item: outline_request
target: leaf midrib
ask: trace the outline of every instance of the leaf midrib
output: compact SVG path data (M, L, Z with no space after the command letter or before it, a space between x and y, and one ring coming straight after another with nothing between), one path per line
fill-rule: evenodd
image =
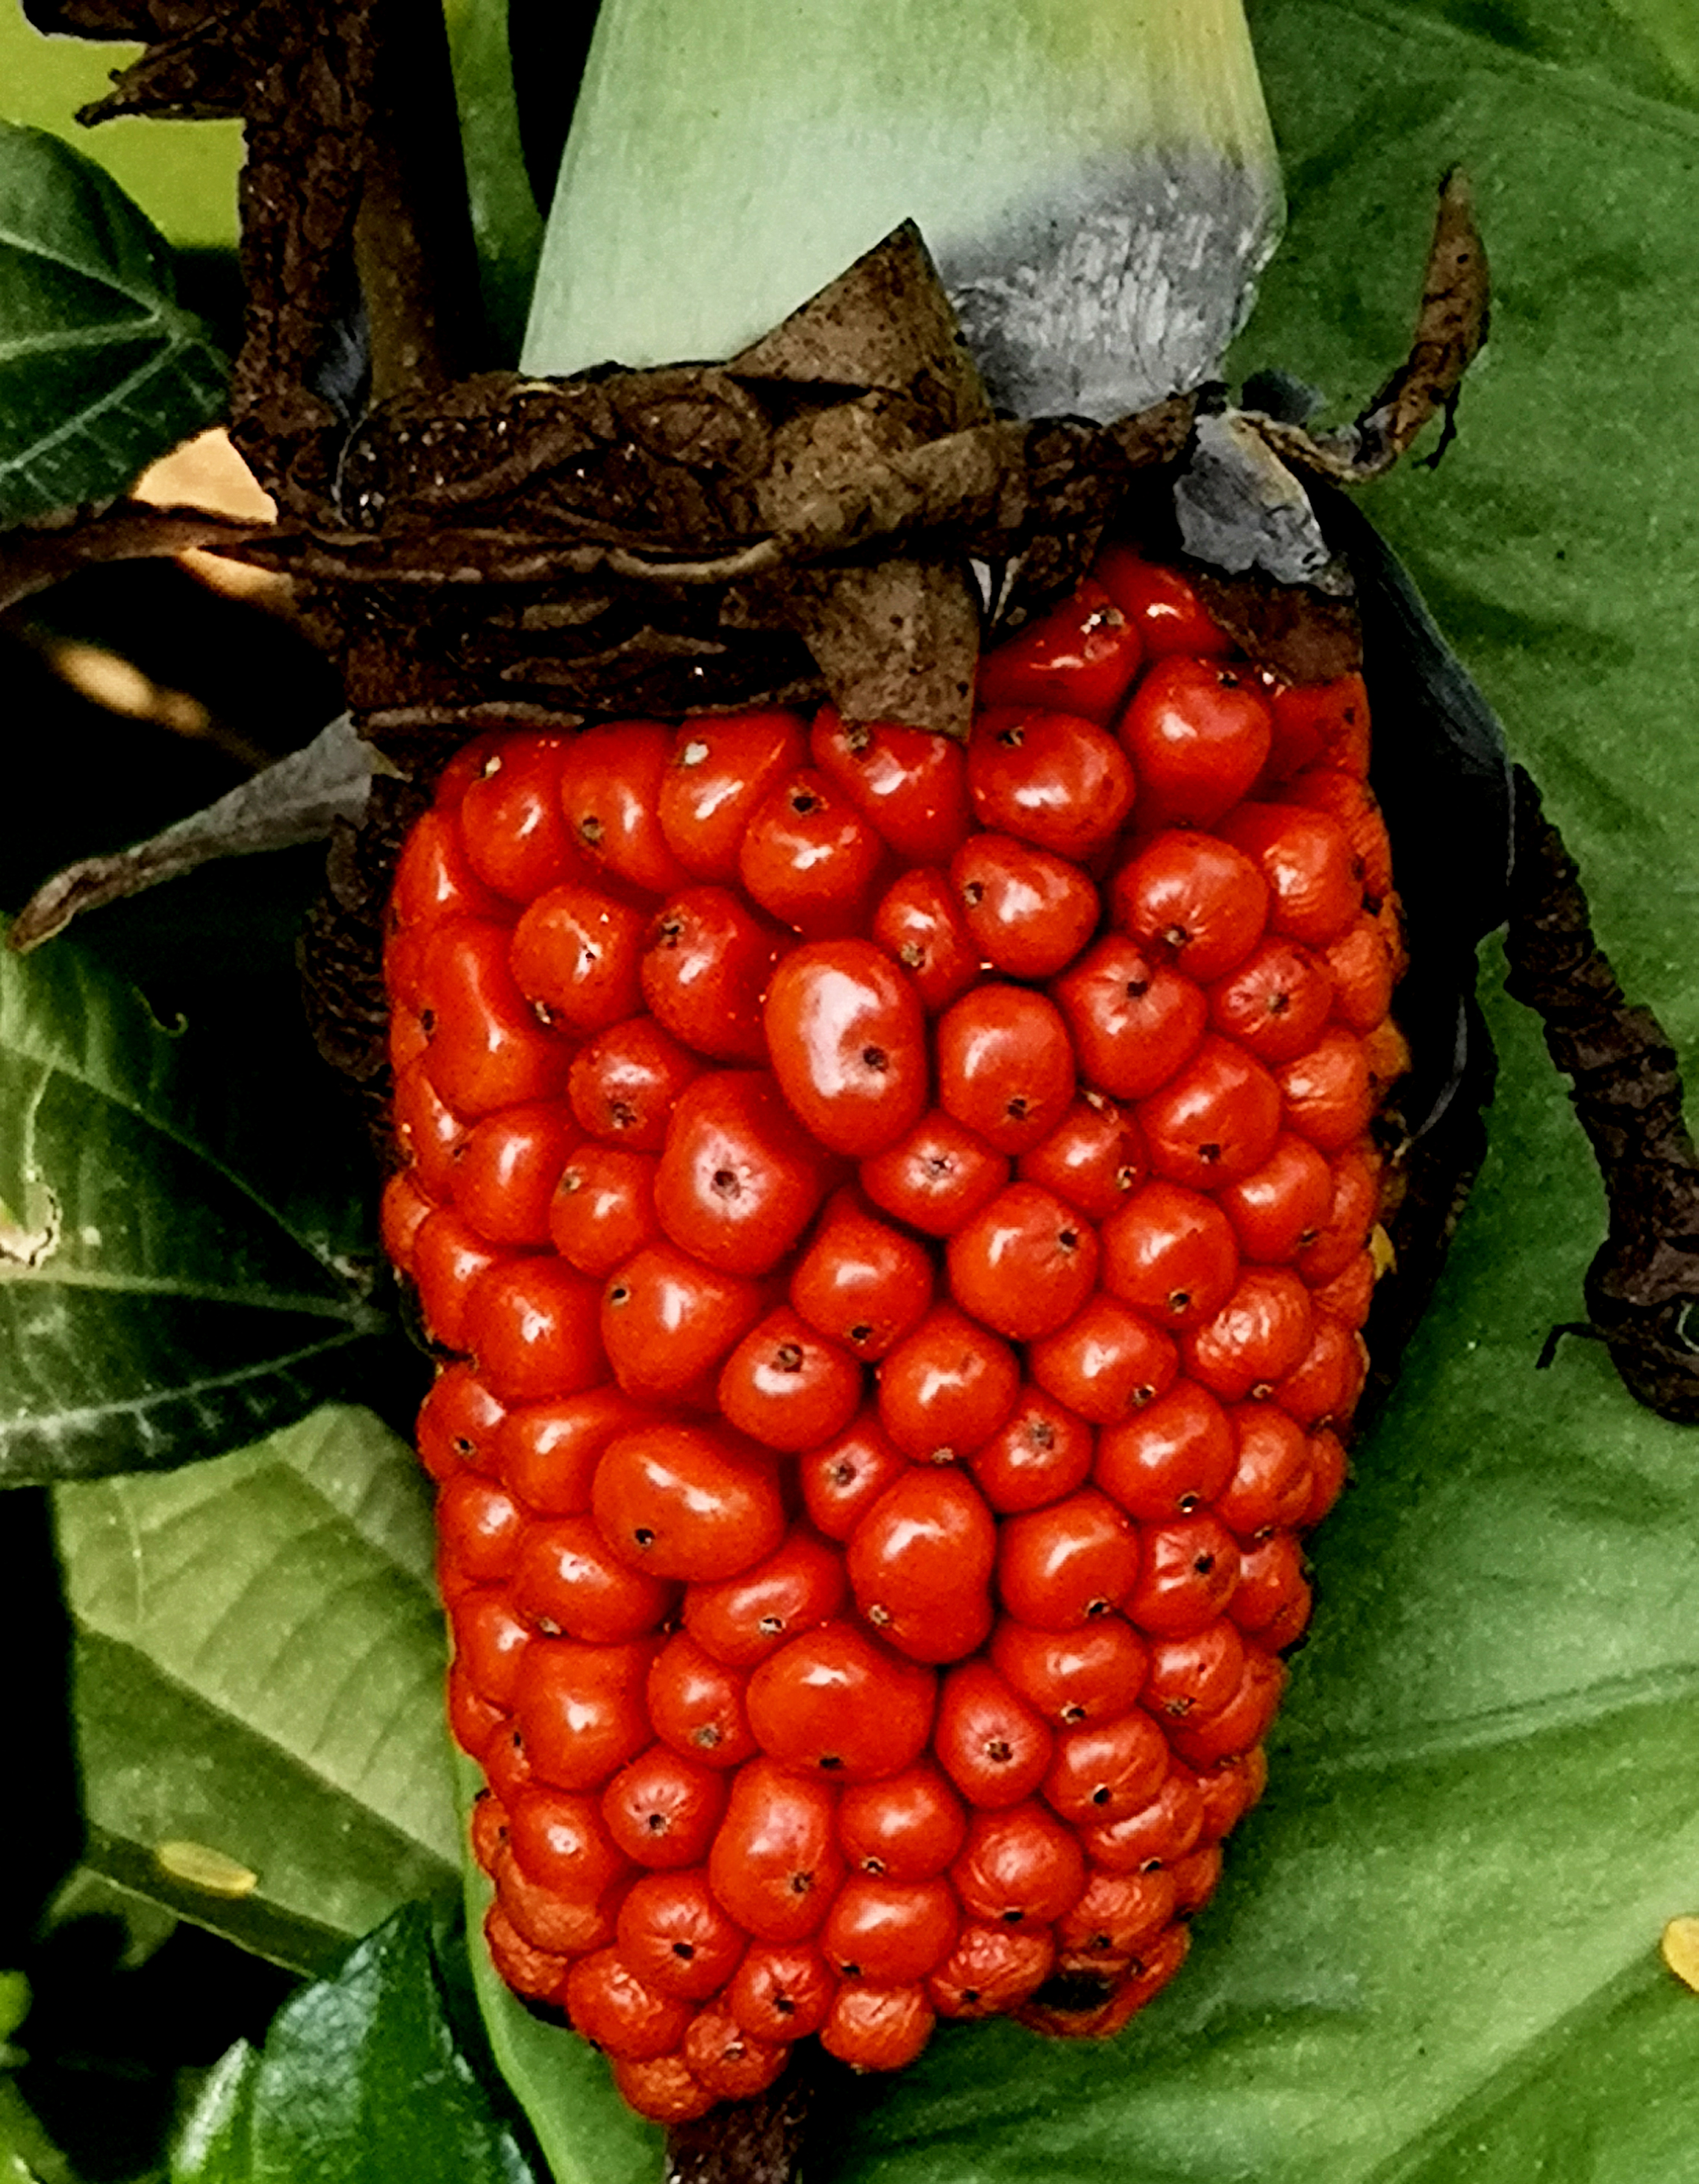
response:
M148 315L158 316L176 309L157 287L148 292L134 289L118 278L109 265L91 265L65 254L61 247L49 245L40 237L22 233L8 227L0 226L0 248L9 248L71 273L96 287L121 298Z
M0 1268L0 1295L8 1287L47 1289L60 1288L216 1303L337 1320L370 1333L387 1323L385 1315L365 1305L346 1289L340 1299L281 1290L237 1290L214 1283L198 1283L171 1277L124 1273L104 1274L92 1269L66 1269L58 1265L57 1256L48 1256L34 1267L10 1265Z
M95 402L81 409L55 430L34 441L14 459L0 462L0 480L21 473L46 454L89 430L93 421L127 402L130 397L192 348L205 346L196 335L181 330L169 337L159 354Z
M1305 1784L1329 1785L1341 1776L1368 1773L1390 1774L1467 1753L1501 1748L1586 1726L1622 1713L1655 1708L1688 1697L1699 1698L1699 1663L1683 1663L1613 1677L1499 1707L1418 1724L1387 1737L1345 1736L1322 1727L1280 1740L1280 1755L1302 1768Z
M264 1571L252 1570L215 1622L197 1637L186 1667L172 1666L142 1640L97 1619L84 1605L72 1607L76 1630L142 1661L154 1675L220 1722L230 1722L287 1761L327 1793L352 1799L426 1855L441 1856L434 1846L418 1838L366 1799L359 1790L326 1772L312 1754L286 1741L275 1724L249 1719L226 1698L193 1680L209 1658L216 1659L229 1649L218 1642L218 1635L237 1616ZM432 1589L390 1546L358 1526L316 1484L286 1459L281 1467L323 1513L313 1530L331 1530L354 1540L380 1565L379 1574L398 1578L426 1604L432 1604ZM149 1534L137 1526L121 1485L69 1481L64 1484L113 1497L144 1554L149 1551ZM367 1769L394 1725L390 1720L362 1765ZM292 1629L277 1640L280 1652L298 1634ZM326 1595L311 1603L312 1614L322 1610ZM180 1589L185 1581L180 1574L173 1582Z
M292 1227L281 1212L259 1189L201 1141L175 1127L137 1100L125 1097L121 1090L99 1084L85 1071L69 1066L64 1056L42 1051L26 1039L13 1040L7 1051L127 1115L221 1178L313 1262L328 1273L342 1295L349 1289L328 1245L322 1249ZM88 998L92 977L81 960L73 971L81 989L80 999L85 1024L92 1013ZM120 1006L145 1016L146 1006L137 990L126 985L121 989ZM163 1058L167 1063L176 1057L150 1055L150 1062ZM166 1035L157 1031L143 1034L150 1039ZM27 1003L19 1013L27 1017Z
M79 1431L105 1420L127 1414L140 1415L154 1407L188 1401L252 1380L281 1373L365 1338L364 1330L349 1327L326 1340L282 1357L264 1359L236 1370L131 1397L77 1408L0 1420L0 1458L14 1436L53 1439L67 1431ZM42 1484L97 1485L99 1474L72 1476L58 1473L44 1474Z
M1424 47L1449 44L1473 54L1481 66L1536 79L1546 92L1589 110L1602 103L1616 109L1622 115L1685 139L1699 139L1699 113L1618 83L1607 75L1587 73L1576 66L1515 50L1449 19L1379 0L1309 0L1309 4L1402 36Z

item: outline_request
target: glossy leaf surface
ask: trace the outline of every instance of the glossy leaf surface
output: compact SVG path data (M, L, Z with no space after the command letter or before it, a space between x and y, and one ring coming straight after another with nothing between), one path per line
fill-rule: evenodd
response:
M409 1451L365 1412L329 1407L253 1448L170 1474L62 1486L57 1493L58 1531L75 1634L72 1701L89 1838L84 1862L114 1881L293 1968L320 1970L403 1901L452 1887L456 1836L442 1723L443 1628L434 1594L429 1495Z
M0 123L0 524L17 521L58 508L118 493L152 458L218 416L223 403L226 369L198 322L178 306L169 249L146 217L98 165L47 133Z

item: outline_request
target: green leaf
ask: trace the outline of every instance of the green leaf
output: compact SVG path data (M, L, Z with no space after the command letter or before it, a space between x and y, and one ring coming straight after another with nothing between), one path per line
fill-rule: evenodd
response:
M616 2089L606 2058L571 2031L532 2015L499 1977L481 1941L482 1924L494 1894L490 1882L470 1855L464 1858L465 1899L471 1965L478 2007L496 2063L523 2108L556 2184L657 2184L665 2166L665 2134L628 2109ZM482 1781L475 1763L460 1758L455 1770L464 1814L468 1814Z
M170 122L133 115L102 125L97 136L99 162L176 248L233 249L237 238L237 180L242 157L242 125L238 120ZM81 133L73 118L77 110L108 92L111 71L138 57L142 47L42 34L27 20L18 5L0 8L0 120L48 130L70 142Z
M1549 1327L1575 1318L1603 1217L1597 1178L1533 1022L1498 992L1502 959L1490 951L1484 989L1503 1066L1489 1162L1392 1407L1356 1455L1356 1485L1314 1543L1317 1619L1273 1742L1271 1791L1228 1843L1225 1876L1179 1979L1107 2048L1051 2046L1010 2025L950 2029L895 2083L868 2084L855 2131L833 2155L838 2184L1694 2184L1699 2178L1699 2003L1658 1962L1663 1922L1699 1908L1699 1438L1635 1409L1595 1345L1569 1343L1546 1374L1534 1366ZM1496 706L1583 862L1602 931L1631 990L1660 1009L1692 1072L1699 1067L1699 747L1691 722L1699 623L1691 515L1699 498L1699 304L1691 240L1699 125L1685 103L1648 98L1647 47L1598 8L1261 0L1251 10L1291 192L1291 224L1238 364L1281 363L1354 410L1407 346L1439 175L1459 159L1473 176L1496 281L1492 343L1463 393L1460 438L1436 471L1413 466L1375 491L1371 505ZM594 2168L600 2111L577 2124L582 2167Z
M8 2076L0 2075L0 2184L78 2184L72 2169Z
M507 0L443 0L485 315L504 363L517 363L544 231L543 220L531 188L522 152L509 42Z
M434 1594L429 1493L410 1452L366 1412L330 1407L258 1446L176 1473L61 1486L54 1497L69 1605L75 1625L72 1705L89 1835L83 1861L110 1880L287 1965L321 1972L347 1943L409 1898L452 1888L457 1843L443 1721L443 1630Z
M428 1917L412 1906L355 1948L336 1976L294 1997L277 2014L262 2053L239 2042L210 2076L179 2141L171 2184L534 2184L534 2173L456 2042L431 1945Z
M197 321L178 306L168 247L144 216L100 168L46 132L0 123L0 523L15 522L53 509L118 493L153 458L218 416L223 405L226 369Z
M25 960L0 951L0 1480L10 1483L175 1463L222 1451L302 1413L345 1373L353 1346L388 1324L368 1298L369 1276L348 1255L365 1236L341 1167L262 1087L249 1086L215 1040L159 1025L137 993L73 946L59 942Z

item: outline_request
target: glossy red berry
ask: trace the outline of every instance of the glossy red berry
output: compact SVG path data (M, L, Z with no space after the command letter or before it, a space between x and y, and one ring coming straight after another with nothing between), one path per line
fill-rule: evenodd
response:
M794 1112L821 1145L861 1159L884 1151L916 1123L926 1106L928 1089L924 1017L918 994L900 968L870 941L847 939L806 944L790 953L775 971L764 1007L766 1039L777 1082Z
M766 1451L752 1452L729 1435L703 1428L660 1423L618 1435L610 1442L599 1462L592 1491L592 1510L606 1542L628 1566L653 1576L711 1582L733 1576L774 1552L784 1535L785 1518L776 1474Z
M1158 660L1140 681L1117 731L1138 773L1145 816L1196 827L1211 827L1246 795L1262 772L1273 740L1273 715L1246 671L1216 658L1171 655Z
M1074 1209L1035 1184L1017 1182L1008 1186L950 1237L946 1260L951 1295L962 1310L1014 1341L1028 1340L1053 1332L1074 1316L1093 1290L1099 1262L1096 1232Z
M1132 766L1114 738L1094 720L1072 713L992 702L992 709L978 715L967 750L968 784L979 824L1082 864L1112 843L1133 808L1136 790Z

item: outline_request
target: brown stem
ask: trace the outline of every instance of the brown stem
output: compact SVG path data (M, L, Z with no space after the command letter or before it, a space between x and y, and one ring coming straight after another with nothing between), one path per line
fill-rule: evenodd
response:
M1699 1422L1699 1164L1684 1117L1682 1084L1673 1046L1654 1014L1629 1002L1594 933L1577 871L1528 773L1514 770L1517 849L1507 935L1508 991L1540 1014L1553 1062L1571 1078L1571 1098L1597 1161L1607 1195L1608 1234L1588 1272L1584 1290L1592 1332L1606 1343L1619 1374L1635 1399L1674 1422Z
M471 332L480 324L477 282L464 167L443 13L434 0L387 0L377 20L377 55L370 120L360 149L364 181L354 231L354 259L367 314L374 401L443 387L477 362Z

